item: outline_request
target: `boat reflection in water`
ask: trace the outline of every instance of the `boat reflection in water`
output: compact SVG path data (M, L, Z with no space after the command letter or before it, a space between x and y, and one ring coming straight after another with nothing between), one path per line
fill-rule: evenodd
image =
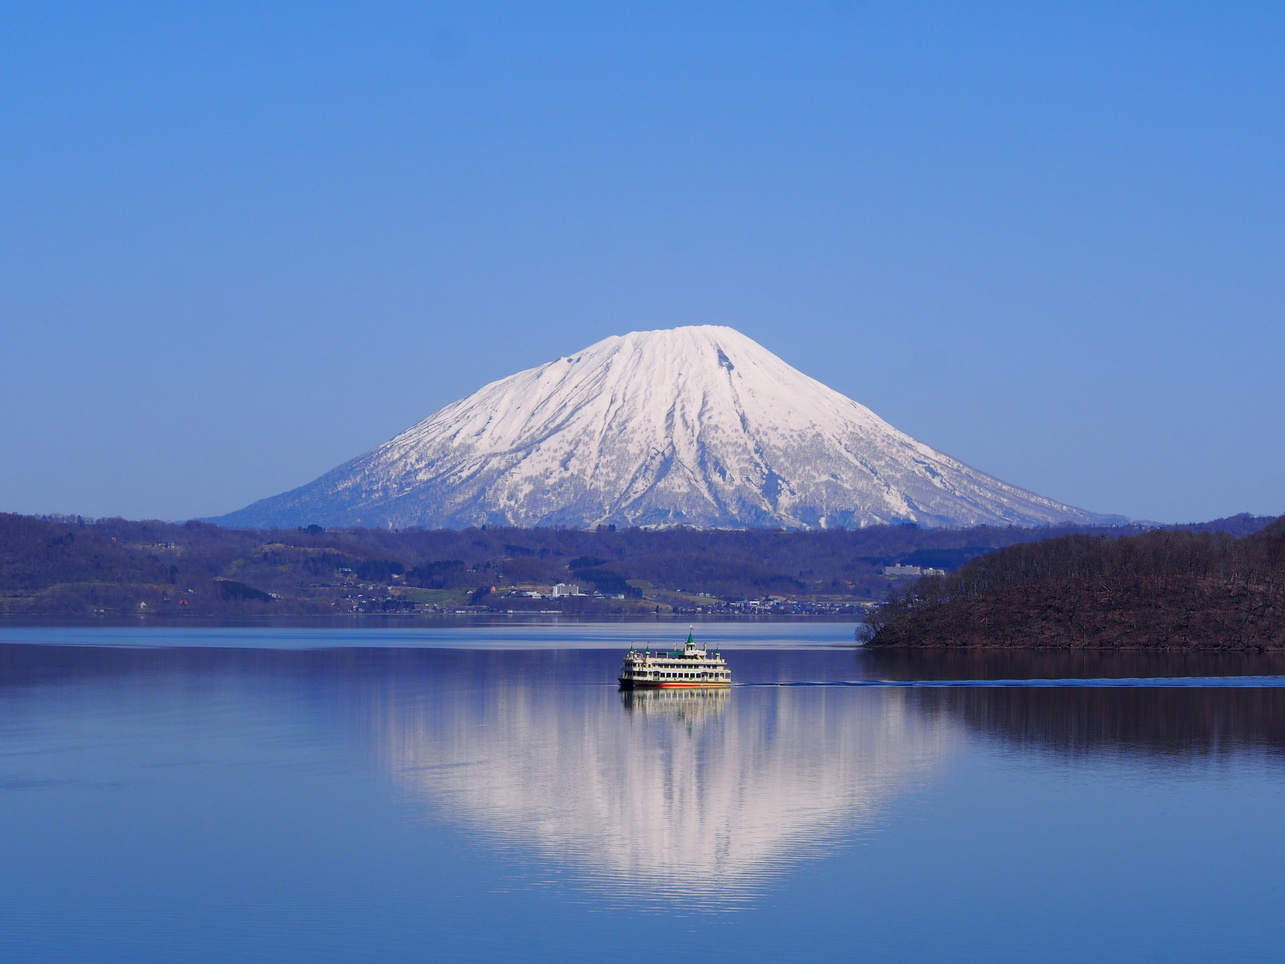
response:
M943 717L918 711L904 691L774 687L617 691L598 686L514 681L435 693L431 700L396 700L384 706L379 732L381 757L399 782L431 806L428 815L479 830L494 843L538 856L547 870L568 874L598 891L630 900L682 898L685 905L716 909L759 894L765 883L836 843L853 837L938 767L954 745L957 729Z
M625 710L642 718L677 720L691 725L710 717L720 717L730 698L731 688L710 688L706 689L690 688L673 689L667 688L643 689L620 689L619 694Z

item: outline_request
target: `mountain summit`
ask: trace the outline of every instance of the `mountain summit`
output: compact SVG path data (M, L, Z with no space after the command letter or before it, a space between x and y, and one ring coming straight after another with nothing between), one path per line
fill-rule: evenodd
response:
M712 527L847 527L904 521L928 525L1103 523L1120 520L1072 508L992 478L901 433L862 405L799 372L750 339L729 327L697 326L612 336L577 353L497 381L443 408L391 440L296 489L213 520L229 527L289 527L305 525L392 527L466 527L472 525L564 526L685 524Z

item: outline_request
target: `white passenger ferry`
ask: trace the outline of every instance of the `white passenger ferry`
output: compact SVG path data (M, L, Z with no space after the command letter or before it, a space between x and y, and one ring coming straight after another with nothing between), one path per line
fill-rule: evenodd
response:
M633 645L625 656L619 679L621 688L708 687L727 687L731 685L731 674L724 658L717 649L711 652L695 643L693 632L689 630L689 637L681 649L651 653L650 646L640 652Z

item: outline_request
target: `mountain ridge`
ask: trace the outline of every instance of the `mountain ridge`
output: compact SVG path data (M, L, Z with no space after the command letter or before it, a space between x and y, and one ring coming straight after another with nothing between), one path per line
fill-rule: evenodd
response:
M900 432L869 409L796 370L740 332L723 326L693 326L612 336L571 355L486 384L391 439L305 485L209 521L232 526L354 525L390 528L495 525L592 527L596 525L822 528L908 522L929 526L996 524L1108 524L1122 520L1058 503L991 477Z

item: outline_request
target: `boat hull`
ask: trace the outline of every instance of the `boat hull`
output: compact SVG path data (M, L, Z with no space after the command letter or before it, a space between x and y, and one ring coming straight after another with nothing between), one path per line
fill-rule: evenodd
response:
M692 681L641 681L619 677L618 681L622 689L650 689L673 688L712 688L721 689L728 688L732 685L730 681L714 682Z

